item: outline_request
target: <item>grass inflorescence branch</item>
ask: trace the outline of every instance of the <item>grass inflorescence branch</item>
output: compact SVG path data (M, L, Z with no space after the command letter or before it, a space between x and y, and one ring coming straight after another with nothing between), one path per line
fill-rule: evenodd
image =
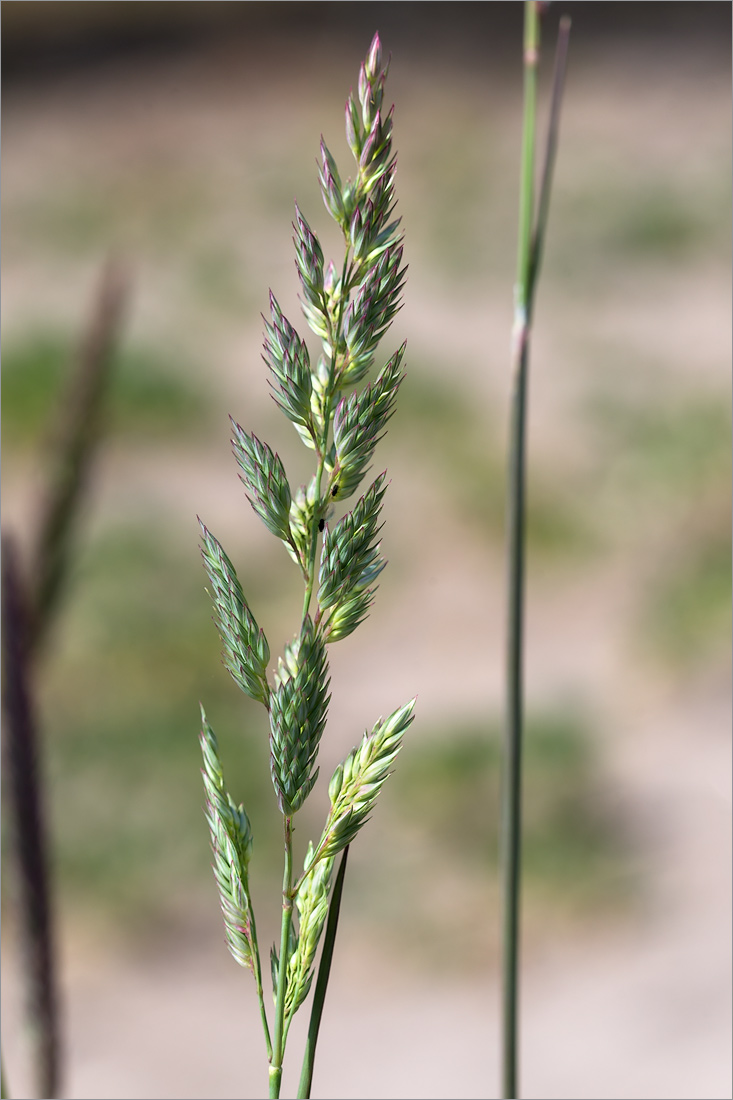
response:
M202 708L201 742L207 818L228 946L237 963L253 971L265 1035L271 1097L279 1097L285 1047L291 1022L312 987L319 941L327 930L301 1079L300 1095L310 1096L315 1050L336 931L347 849L371 814L413 717L414 699L377 724L336 770L329 785L330 809L320 840L309 844L301 874L294 871L293 844L294 820L318 778L318 750L327 721L330 696L328 646L352 633L368 614L384 565L380 550L381 512L388 482L380 472L350 509L334 521L334 506L351 498L366 480L375 450L392 415L403 374L404 344L369 383L378 346L400 306L405 275L400 219L394 217L395 158L392 151L393 109L384 112L383 100L388 64L384 64L379 36L375 35L359 74L357 94L348 96L345 115L347 141L357 165L354 177L343 181L332 153L321 138L319 176L324 205L343 233L344 257L326 263L320 242L296 203L293 231L303 315L321 347L315 355L270 292L263 353L274 401L314 457L315 469L308 483L293 490L279 455L265 442L232 420L232 446L250 506L300 568L304 589L299 628L270 671L270 646L246 599L233 564L216 538L202 522L202 552L226 667L241 690L268 712L271 780L283 819L284 860L280 943L269 952L275 1007L272 1029L268 1021L249 875L253 833L245 810L227 791L216 738ZM331 886L335 860L343 851L335 888Z

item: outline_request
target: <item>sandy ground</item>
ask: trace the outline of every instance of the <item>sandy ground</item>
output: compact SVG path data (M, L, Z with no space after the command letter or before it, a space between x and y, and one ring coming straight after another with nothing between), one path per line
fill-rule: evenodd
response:
M637 839L636 858L645 883L642 901L625 919L545 938L527 950L523 989L523 1096L542 1098L723 1098L731 1096L730 688L726 663L682 685L637 672L628 648L627 604L634 599L626 562L620 559L576 584L538 585L529 612L528 666L533 694L546 699L578 686L604 706L603 754L611 786ZM63 988L68 1052L66 1095L76 1097L264 1097L264 1061L252 990L223 950L217 912L213 907L167 939L157 936L147 945L127 945L69 923L62 930ZM313 1092L322 1098L467 1098L498 1094L498 983L493 970L452 981L411 970L345 931L335 965ZM379 623L392 648L370 639L353 661L380 653L380 687L387 707L409 680L433 714L455 707L456 683L468 714L500 699L501 592L487 577L484 548L429 520L431 487L416 470L410 493L410 552L419 563L401 596L393 591ZM533 437L550 455L578 445L567 429L576 408L583 339L613 337L623 308L624 337L638 350L649 342L667 358L670 380L685 376L691 354L702 385L727 394L729 288L714 264L686 295L670 284L666 293L621 278L610 286L593 324L582 322L583 303L565 319L554 317L552 292L548 292L542 348L551 367L533 391ZM121 159L147 133L141 126L153 77L142 70L124 118L114 114L115 80L129 88L129 73L113 73L106 91L92 103L73 82L55 99L30 91L6 124L7 188L32 186L47 157L95 172L94 135L106 138ZM509 306L482 308L482 328L475 322L479 293L453 300L450 318L441 320L441 284L420 274L420 241L415 244L409 301L400 322L430 359L450 354L455 371L500 397ZM624 152L673 162L694 132L702 149L729 112L727 82L723 99L693 73L686 73L666 106L664 88L658 86ZM171 126L195 149L215 148L235 124L227 79L204 65L165 71L179 107ZM611 103L592 96L593 81L609 80L609 66L583 69L582 89L567 110L568 159L577 166L594 126L610 141L624 133L650 77L631 64ZM77 300L91 266L79 262L63 286L53 265L45 275L10 236L6 308L12 324L21 325L42 298L51 316ZM102 511L136 498L144 482L150 500L171 499L171 468L152 480L143 457L107 458L98 495ZM14 944L4 936L2 962L3 1047L15 1097L26 1096ZM225 528L232 481L219 482L220 465L194 472L180 461L177 500L205 497ZM222 336L219 381L233 393L240 383L231 365L260 338L253 326L251 336ZM357 681L334 715L337 725L373 709L371 684ZM133 325L172 330L174 322L148 294ZM441 630L474 643L438 654L429 609L442 607ZM177 319L187 302L174 274L163 272L159 296L169 293ZM495 340L488 385L477 374L475 351ZM159 146L155 109L150 110L149 155L174 139L169 125ZM266 111L285 114L292 89L280 85ZM22 516L23 495L9 487L10 516ZM670 101L676 110L674 134L662 129ZM394 517L407 501L396 479ZM410 74L392 92L408 98ZM290 1040L297 1049L304 1021L298 1022ZM569 340L570 358L564 374L559 365ZM474 92L469 77L461 88L468 98ZM470 675L473 666L497 673ZM454 564L450 583L442 565Z

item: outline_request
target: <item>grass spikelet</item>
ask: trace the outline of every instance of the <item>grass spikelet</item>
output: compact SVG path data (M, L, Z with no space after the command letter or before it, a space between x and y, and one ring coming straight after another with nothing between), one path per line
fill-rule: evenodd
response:
M329 695L328 663L323 638L315 629L312 621L308 616L300 636L292 645L286 648L275 678L277 686L271 696L270 709L271 737L270 741L272 777L281 811L291 817L302 805L319 775L315 764L319 743L326 723Z
M233 565L219 543L199 520L202 531L202 558L212 586L211 593L216 614L215 619L223 645L223 660L232 677L245 693L267 706L269 695L266 672L270 656L270 649L264 633L258 626L246 602Z
M380 720L370 733L365 732L360 745L351 752L333 774L329 787L331 807L322 836L307 866L309 871L319 860L333 858L351 842L368 819L375 805L379 792L390 773L391 767L402 746L402 736L413 720L415 699L393 713L386 721Z
M334 859L323 859L304 877L297 892L295 900L299 918L297 949L291 954L288 965L288 982L285 1003L286 1027L307 996L313 979L313 967L316 953L328 912L329 895ZM312 843L309 847L305 862L307 866L312 857Z
M248 868L252 850L252 837L250 824L243 807L235 805L225 789L217 742L202 707L200 741L204 764L202 772L206 794L206 816L210 832L215 874L225 926L227 943L234 960L254 971L254 948L248 878Z

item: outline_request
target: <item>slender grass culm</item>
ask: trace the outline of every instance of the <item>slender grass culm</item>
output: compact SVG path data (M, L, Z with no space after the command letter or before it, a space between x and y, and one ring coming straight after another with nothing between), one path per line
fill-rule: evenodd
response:
M522 797L524 560L526 465L526 417L530 343L534 302L546 228L566 62L570 19L563 17L560 23L548 134L538 204L534 202L537 81L540 40L540 13L548 5L532 0L524 0L524 106L520 183L518 260L512 347L512 383L507 486L507 621L505 742L501 816L503 899L502 930L502 1097L506 1100L518 1100L519 945Z
M54 406L50 435L43 448L45 487L39 502L37 527L25 555L20 554L17 533L2 528L2 669L3 760L9 832L8 857L17 881L17 923L34 1094L50 1098L63 1094L63 1000L59 991L55 895L45 762L44 733L40 719L40 658L54 627L71 579L84 502L104 433L104 419L129 290L129 277L120 262L110 260L104 267L92 310L70 371L70 386ZM0 1092L3 1099L8 1096L4 1064L0 1064Z
M342 182L332 154L321 141L320 185L326 208L343 232L344 256L338 267L325 263L321 245L296 204L293 229L303 314L322 347L314 365L304 341L283 314L272 292L264 346L274 400L314 456L315 470L308 484L292 493L281 459L268 445L232 421L234 453L251 506L301 570L304 592L300 624L269 680L270 647L245 598L232 563L211 532L201 523L203 556L223 648L223 661L239 687L268 711L271 779L282 816L284 858L280 944L270 952L275 1015L270 1026L248 872L253 843L249 818L228 792L214 734L202 707L201 737L207 816L228 946L236 961L253 972L269 1066L269 1096L279 1098L287 1033L313 982L317 946L327 925L298 1094L309 1098L318 1032L332 956L348 846L370 815L413 717L414 700L380 720L337 768L329 784L330 809L320 840L309 844L302 872L295 871L293 855L294 820L318 778L317 755L330 704L328 646L348 636L366 618L374 596L375 583L385 564L380 555L380 513L387 485L384 472L378 475L350 511L334 522L333 507L353 495L362 483L394 407L403 372L404 344L389 360L374 381L356 390L373 366L376 347L399 307L403 276L400 219L393 219L395 164L391 142L393 110L385 114L382 105L388 64L383 65L380 39L376 34L359 74L358 96L350 95L346 104L346 136L357 165L355 177ZM330 883L338 854L342 860L333 890Z

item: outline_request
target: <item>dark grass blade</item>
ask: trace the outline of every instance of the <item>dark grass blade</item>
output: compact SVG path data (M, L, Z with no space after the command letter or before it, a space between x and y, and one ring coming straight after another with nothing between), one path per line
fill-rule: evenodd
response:
M36 1096L51 1098L59 1095L60 1060L52 902L49 877L44 796L38 764L39 750L27 646L25 603L14 542L5 535L2 540L2 651L3 775L12 827L12 857L17 872L20 918L30 1031L33 1038Z
M74 374L45 456L48 481L41 510L37 536L31 554L30 574L34 579L28 626L28 644L33 653L42 644L61 595L73 546L74 529L101 432L101 414L127 296L127 277L120 264L110 261L103 271L87 329L82 338Z
M528 313L531 322L535 291L540 269L549 214L549 207L559 134L560 118L567 66L567 60L571 21L570 17L566 15L560 19L556 46L550 111L543 163L538 204L531 249L529 278Z
M298 1092L298 1100L310 1100L316 1048L330 972L338 924L349 847L348 844L343 853L334 885L330 904L317 980L314 995L301 1075Z

